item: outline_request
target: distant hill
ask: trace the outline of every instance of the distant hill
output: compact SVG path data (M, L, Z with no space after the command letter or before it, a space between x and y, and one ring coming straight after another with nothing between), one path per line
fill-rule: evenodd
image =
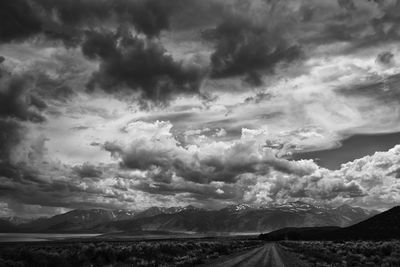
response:
M26 232L91 232L93 228L99 224L112 221L129 219L136 215L136 212L125 210L114 210L92 209L87 210L75 210L48 218L43 218L24 224L18 225L18 230Z
M49 218L41 219L28 223L18 225L18 230L24 232L97 232L101 233L114 232L149 231L182 232L213 233L221 232L246 233L256 233L273 231L285 227L311 227L334 226L347 226L365 220L377 212L343 205L336 208L324 206L317 206L301 202L292 202L279 205L271 205L260 207L254 207L246 205L232 205L219 210L205 210L191 206L166 208L158 207L153 207L140 212L123 210L105 210L101 209L75 210Z
M3 219L0 219L0 232L7 233L13 232L17 231L17 227L13 224L7 220Z
M256 208L244 205L236 205L213 211L193 208L193 207L180 210L174 213L163 213L152 216L139 216L128 220L112 222L105 224L99 226L98 230L103 231L130 231L135 230L156 231L195 232L200 233L211 232L229 232L254 233L266 231L272 231L283 227L324 226L346 226L363 220L376 213L358 208L353 208L348 206L336 208L314 206L303 202L295 202L282 205L276 205Z
M9 222L14 225L19 225L31 222L35 219L31 218L27 218L15 216L12 216L8 217L0 218L1 220L5 220Z
M320 228L316 227L300 228L286 228L271 232L271 233L260 235L260 238L266 240L282 240L286 239L293 240L377 240L400 239L400 205L382 213L374 216L361 222L348 227L340 228Z

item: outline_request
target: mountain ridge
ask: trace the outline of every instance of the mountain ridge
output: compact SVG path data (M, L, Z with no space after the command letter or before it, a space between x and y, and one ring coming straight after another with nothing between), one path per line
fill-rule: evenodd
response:
M189 232L199 232L203 233L212 232L249 233L257 233L276 230L285 227L343 226L347 226L362 221L377 212L349 206L332 207L324 206L318 206L299 201L287 203L267 205L258 207L244 204L230 205L218 210L207 210L191 206L181 207L154 207L141 211L124 210L82 209L74 210L48 218L44 218L24 224L16 225L11 229L22 232L94 232L99 233L121 231L158 231Z
M345 227L324 228L318 227L312 227L288 228L284 228L265 234L261 234L259 238L266 240L325 240L377 240L396 239L400 239L400 206L396 206L388 210L355 224Z

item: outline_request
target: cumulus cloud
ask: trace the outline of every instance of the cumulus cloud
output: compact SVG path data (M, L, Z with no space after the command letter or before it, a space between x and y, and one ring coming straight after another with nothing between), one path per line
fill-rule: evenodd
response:
M124 129L129 134L137 137L133 140L108 142L104 144L104 149L120 160L122 167L144 171L149 171L152 177L157 170L157 179L162 175L169 176L165 181L170 181L172 176L180 177L186 180L202 184L206 184L215 181L222 181L228 183L236 182L240 174L249 173L268 173L271 167L287 173L295 173L301 176L312 172L313 168L298 162L290 162L275 155L279 152L266 146L267 132L263 130L255 130L243 129L240 140L231 142L205 140L202 144L182 146L171 133L172 124L165 122L157 122L153 124L141 122L134 122Z
M262 176L254 177L253 182L244 193L244 199L250 203L257 203L261 204L270 201L283 202L293 200L300 200L330 203L346 203L366 207L382 208L396 204L399 200L399 180L398 176L399 164L400 146L397 146L385 152L380 152L343 164L339 170L333 171L322 168L317 168L312 174L301 177L294 175L284 174L275 172L267 176Z
M254 182L249 185L245 191L243 197L243 201L250 203L263 204L271 202L283 202L301 200L315 202L329 203L338 198L352 200L365 195L364 189L355 181L346 181L341 177L335 178L326 176L323 170L316 170L313 174L301 177L294 175L283 174L278 172L273 173L269 176L257 176L252 178Z

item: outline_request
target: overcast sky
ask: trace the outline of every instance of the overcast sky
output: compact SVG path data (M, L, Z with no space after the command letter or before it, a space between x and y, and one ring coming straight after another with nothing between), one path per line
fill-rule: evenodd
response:
M206 208L216 208L238 203L261 205L270 203L301 200L313 203L339 205L344 203L367 208L388 208L400 203L400 74L400 0L62 0L15 0L0 2L0 216L44 216L78 208L113 208L142 209L153 206L176 206L193 205Z

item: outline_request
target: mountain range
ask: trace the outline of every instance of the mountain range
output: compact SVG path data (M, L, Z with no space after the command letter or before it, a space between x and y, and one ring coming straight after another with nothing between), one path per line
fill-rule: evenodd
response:
M260 235L261 239L274 241L279 240L377 240L400 239L400 206L395 207L356 224L346 227L303 227L297 228L291 227L282 229L265 234Z
M302 202L292 202L279 205L271 205L260 207L254 207L242 204L229 206L219 210L206 210L191 206L166 208L158 207L153 207L140 212L128 210L109 210L99 209L75 210L48 218L43 218L26 223L17 224L4 220L4 225L0 222L0 232L94 232L98 233L142 231L185 232L208 233L226 232L235 233L256 233L273 231L285 227L303 227L336 226L345 227L362 221L378 213L377 211L370 211L365 209L352 207L345 205L339 207L319 206L309 204Z

